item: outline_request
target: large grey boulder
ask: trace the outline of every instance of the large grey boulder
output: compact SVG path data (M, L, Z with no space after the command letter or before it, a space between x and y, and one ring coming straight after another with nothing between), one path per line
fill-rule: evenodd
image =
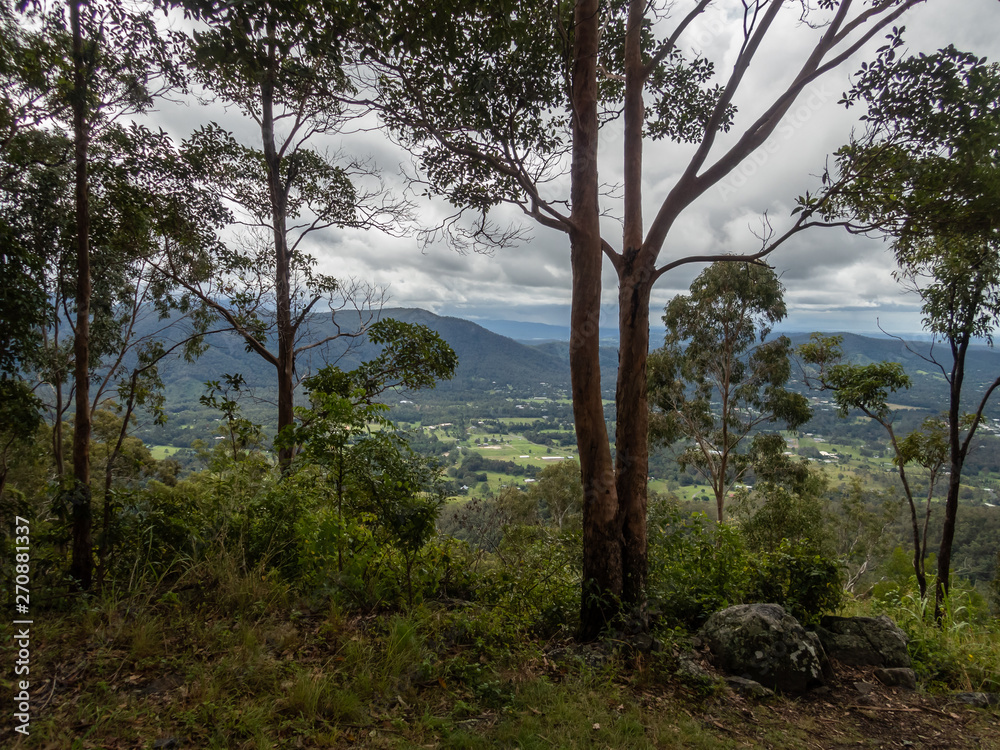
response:
M767 687L784 692L799 692L821 685L829 674L827 661L821 645L815 635L806 631L798 621L777 604L750 604L734 606L710 616L699 632L699 638L710 649L712 663L724 672L755 681Z
M874 666L890 668L911 668L911 663L907 647L908 637L888 616L882 615L876 618L858 617L853 618L830 616L824 617L816 631L828 656L848 665L859 666Z

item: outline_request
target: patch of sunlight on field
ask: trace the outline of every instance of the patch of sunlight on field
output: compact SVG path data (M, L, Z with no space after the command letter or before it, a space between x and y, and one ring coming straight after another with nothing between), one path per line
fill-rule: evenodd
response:
M149 446L149 450L152 456L156 460L162 460L180 451L181 449L174 446L159 445Z

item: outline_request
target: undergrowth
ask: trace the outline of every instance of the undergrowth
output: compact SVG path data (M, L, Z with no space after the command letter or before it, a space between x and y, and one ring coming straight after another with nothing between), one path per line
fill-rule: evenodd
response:
M240 749L334 747L394 748L581 747L640 748L735 748L743 744L692 712L693 707L725 704L718 686L692 685L677 677L677 654L690 638L682 628L659 631L665 648L651 655L574 643L568 630L548 627L547 613L525 601L515 606L498 594L512 583L488 568L482 571L482 598L428 600L410 607L362 610L330 596L301 591L262 565L252 566L224 551L161 574L136 571L129 593L113 589L36 620L33 672L45 676L42 690L34 694L32 736L12 738L7 746L17 748L122 748L183 747ZM864 604L865 613L890 612L910 635L917 670L928 685L956 689L996 689L999 660L995 622L973 621L963 606L953 607L947 627L938 629L910 598ZM797 734L786 732L787 740L767 740L773 748L795 748ZM537 581L539 572L526 567L526 582Z
M954 690L972 692L1000 692L1000 620L991 614L985 601L975 590L960 583L953 586L943 608L940 620L935 620L933 594L924 599L912 591L891 591L867 604L865 608L872 614L886 614L907 634L913 666L925 688L933 691Z

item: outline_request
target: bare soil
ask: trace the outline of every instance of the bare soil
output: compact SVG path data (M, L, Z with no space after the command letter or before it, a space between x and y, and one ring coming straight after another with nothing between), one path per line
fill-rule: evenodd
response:
M972 707L944 694L940 696L883 685L874 677L874 667L851 667L835 664L836 678L827 686L793 698L779 697L759 702L749 700L735 693L729 693L715 705L707 706L702 720L747 747L776 748L798 747L819 750L838 748L909 748L915 750L1000 750L1000 711Z

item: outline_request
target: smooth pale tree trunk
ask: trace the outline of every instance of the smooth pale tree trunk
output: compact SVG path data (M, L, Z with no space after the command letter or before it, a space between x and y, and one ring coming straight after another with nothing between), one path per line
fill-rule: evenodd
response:
M73 122L75 144L77 260L76 321L74 346L75 368L75 418L72 455L74 476L71 494L73 547L70 574L84 590L90 589L92 580L92 521L90 475L90 442L92 427L89 397L89 326L91 287L89 248L90 219L87 164L88 156L88 135L86 121L86 65L80 18L81 2L70 1L69 6L71 28L74 84L72 96Z
M652 285L661 275L682 264L732 259L720 254L681 257L658 268L656 263L672 225L688 206L765 144L797 97L818 76L856 52L879 30L890 24L918 0L883 5L850 22L851 2L839 3L824 32L792 83L769 104L765 112L714 162L708 161L718 133L726 128L727 111L753 59L786 2L764 3L745 29L745 39L723 91L705 125L705 136L645 231L642 218L643 89L662 57L644 62L641 51L642 31L648 4L643 0L629 0L624 55L623 158L623 245L618 254L600 238L597 77L602 17L599 0L576 0L574 14L570 102L572 131L571 210L569 220L553 222L569 233L573 276L570 355L575 418L584 492L582 638L596 637L603 628L636 613L643 621L647 558L646 524L648 457L646 371L649 337L649 304ZM601 399L599 364L599 325L602 263L606 254L618 274L620 343L617 389L616 460L612 463ZM678 25L677 36L709 7L711 0L699 0ZM740 257L746 261L764 257L805 223L757 252ZM869 16L879 19L868 35L845 41ZM510 170L519 174L522 165L513 164ZM672 48L669 44L659 52L667 56Z
M622 534L618 511L618 502L602 399L599 361L601 280L603 253L599 221L597 63L599 36L599 0L582 0L575 8L574 62L572 71L573 133L571 201L572 205L571 258L573 271L570 356L574 413L584 494L583 513L583 582L580 638L595 639L620 611L623 579L622 558Z
M641 52L641 32L646 5L643 0L630 0L624 52L626 86L623 117L624 179L623 253L615 259L618 278L619 367L616 388L616 435L615 439L616 483L619 506L619 522L622 529L623 589L623 613L645 630L647 624L645 589L647 574L647 537L648 413L646 365L649 347L649 304L655 269L655 252L643 245L642 182L644 110L643 91L646 77Z

